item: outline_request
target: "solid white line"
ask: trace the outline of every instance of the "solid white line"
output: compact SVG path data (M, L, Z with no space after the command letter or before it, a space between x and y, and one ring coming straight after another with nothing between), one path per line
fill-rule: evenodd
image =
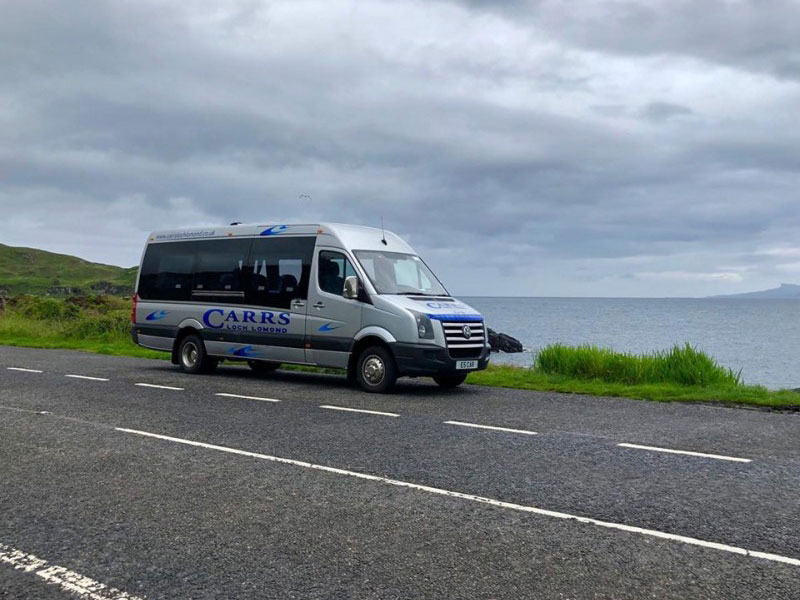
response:
M321 405L319 408L335 410L353 412L385 416L394 417L399 417L400 415L396 413L385 412L362 409L351 408L331 405Z
M752 462L751 459L704 453L689 451L678 450L634 444L625 443L621 443L617 445L621 447L645 450L659 452L708 458L727 461L747 463Z
M491 430L514 433L529 435L537 435L537 432L532 431L515 429L495 426L484 425L465 422L453 421L445 421L444 424L446 424L474 428Z
M35 369L22 368L14 367L7 367L7 370L11 370L16 371L34 373L42 373L43 371Z
M49 584L57 586L76 595L80 598L95 600L141 600L136 597L60 566L50 564L45 560L10 547L0 543L0 563L7 563L15 569L27 573L31 573L43 579Z
M281 401L280 400L271 398L258 397L242 395L225 393L217 393L214 395L224 397L243 399L254 400L276 403Z
M65 377L80 379L96 381L107 382L110 380L106 378L88 376L73 374L66 374Z
M163 389L177 391L183 391L185 388L152 384L144 383L137 383L134 385L138 386L152 388Z
M337 468L314 464L308 462L262 454L136 430L121 428L114 428L118 431L213 450L331 473L425 492L442 496L450 497L517 511L579 522L616 530L639 534L727 552L741 555L754 557L800 567L800 559L775 554L749 550L735 546L633 526L610 522L524 505L507 502L460 492L453 491Z

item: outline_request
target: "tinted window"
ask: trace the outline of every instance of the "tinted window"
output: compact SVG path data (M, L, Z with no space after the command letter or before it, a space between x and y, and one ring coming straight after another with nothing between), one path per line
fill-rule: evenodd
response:
M197 301L242 302L245 296L246 282L246 271L245 266L252 241L248 239L236 239L228 240L222 239L195 242L197 255L195 265L195 272L192 290L192 299Z
M341 296L343 292L344 279L349 276L356 275L354 268L344 254L338 252L328 251L321 251L319 255L318 268L318 283L321 290L329 293Z
M289 308L292 299L306 299L307 295L311 264L316 237L273 237L254 239L247 267L253 271L248 293L248 303L263 306L277 308Z
M148 245L142 265L138 293L141 298L151 300L188 300L191 292L193 268L195 257L194 242L172 242Z

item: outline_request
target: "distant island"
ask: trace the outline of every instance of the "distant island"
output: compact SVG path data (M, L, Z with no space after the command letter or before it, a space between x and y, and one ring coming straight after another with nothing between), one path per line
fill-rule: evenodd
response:
M765 298L780 299L800 299L800 285L783 283L779 287L771 289L744 293L710 296L710 298L751 299Z

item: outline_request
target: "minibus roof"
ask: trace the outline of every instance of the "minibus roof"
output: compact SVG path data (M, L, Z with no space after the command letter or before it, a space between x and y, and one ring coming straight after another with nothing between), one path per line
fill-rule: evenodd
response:
M289 223L267 223L263 224L243 224L223 226L214 226L158 231L152 232L148 237L148 243L246 237L276 237L281 236L312 235L321 236L320 245L346 248L350 250L383 250L404 253L416 254L412 247L394 233L377 228L355 225L331 223L301 224Z

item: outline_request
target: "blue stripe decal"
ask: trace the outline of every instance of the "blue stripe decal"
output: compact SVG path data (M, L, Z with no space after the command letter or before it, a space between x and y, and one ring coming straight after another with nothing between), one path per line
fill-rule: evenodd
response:
M468 315L458 314L454 315L442 314L427 314L428 317L435 320L446 321L469 322L483 322L483 318L482 315Z
M260 353L251 346L245 346L240 348L234 347L230 348L226 351L236 356L243 357L248 357L259 356Z
M288 225L276 225L266 229L259 234L262 236L277 235L284 232L288 229Z

